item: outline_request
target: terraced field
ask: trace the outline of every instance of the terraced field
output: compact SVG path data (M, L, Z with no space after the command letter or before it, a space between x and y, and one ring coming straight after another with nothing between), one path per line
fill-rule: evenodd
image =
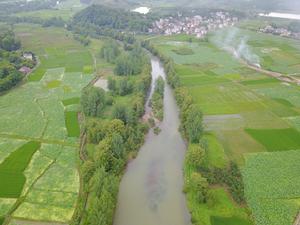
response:
M0 175L1 179L0 196L0 224L8 214L12 218L5 221L11 224L22 224L24 220L67 223L73 215L79 191L79 177L76 164L78 157L78 151L80 130L78 121L79 103L82 89L93 79L94 61L91 53L99 50L94 46L101 46L101 41L94 41L89 49L82 46L72 38L72 34L62 29L52 28L42 28L38 26L23 24L15 27L17 35L21 38L25 50L33 51L38 57L40 61L38 68L29 76L29 81L0 97L0 112L1 116L0 123Z
M300 91L299 86L285 83L252 70L240 62L230 54L214 45L216 34L211 34L208 41L191 41L188 36L181 35L177 36L153 38L151 41L161 53L173 59L182 85L187 88L192 97L204 114L204 121L207 134L205 138L209 144L208 158L209 164L216 167L223 168L231 160L237 162L243 171L247 203L253 214L256 223L263 225L291 225L300 207L298 188L300 180L294 176L297 170L295 166L300 148L299 116L300 112ZM272 36L241 30L239 35L247 35L250 49L261 58L261 67L286 74L294 73L299 62L299 50L300 42ZM189 208L193 210L192 214L196 216L195 220L207 225L224 224L253 224L253 221L243 206L238 206L228 195L226 189L219 187L212 187L210 191L214 199L213 203L202 204L196 203L195 196L188 195ZM265 52L272 46L276 46L276 54ZM182 49L191 54L177 54ZM284 190L290 190L278 197L276 193L282 192ZM267 195L267 189L274 195ZM218 35L226 35L219 31ZM291 187L282 187L287 184ZM288 165L289 159L293 161ZM192 49L192 52L185 49Z

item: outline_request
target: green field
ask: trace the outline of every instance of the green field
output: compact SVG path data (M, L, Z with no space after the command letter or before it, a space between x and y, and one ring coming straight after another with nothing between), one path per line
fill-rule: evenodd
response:
M66 223L72 218L77 200L79 189L79 177L76 164L80 130L77 116L80 109L79 105L82 88L89 84L94 76L94 69L106 64L98 58L97 65L93 65L93 55L99 51L102 40L93 41L90 48L83 47L80 43L74 40L71 33L63 29L57 28L43 28L36 25L21 24L15 26L16 35L21 39L24 50L32 51L37 55L40 62L36 70L29 77L29 81L0 97L1 112L0 127L0 174L1 178L0 195L0 218L4 218L8 212L12 219L38 221L49 221ZM19 199L18 207L14 206L18 197ZM11 201L6 199L11 197Z
M0 194L0 198L17 198L20 196L24 184L26 179L23 173L29 162L32 156L40 146L40 143L36 142L28 142L20 147L8 156L0 165L0 175L1 181Z
M256 221L257 225L272 225L293 224L296 216L300 208L300 198L299 167L300 151L290 151L266 153L249 155L247 156L246 163L244 170L245 192L250 208L251 208Z
M246 132L263 145L265 146L268 151L272 151L291 150L300 149L300 133L294 129L290 128L291 129L282 129L262 130L246 129Z
M212 187L210 191L215 200L213 204L198 204L193 193L187 193L188 205L193 218L205 225L246 224L252 224L248 211L252 211L256 224L267 225L292 225L295 214L299 208L299 195L292 199L275 199L276 197L264 200L259 198L259 190L263 190L268 183L279 178L282 185L287 184L293 184L291 189L296 190L300 183L296 179L291 183L290 179L284 180L286 173L285 168L288 161L286 158L293 157L293 150L300 149L299 117L300 109L300 88L293 84L287 84L278 80L252 70L215 45L214 39L217 35L226 36L228 31L224 30L210 35L208 41L194 40L190 42L186 35L152 38L151 41L162 54L173 59L175 63L175 69L180 78L181 85L187 88L194 101L204 113L204 122L207 133L205 137L209 146L207 154L209 165L221 168L227 165L228 161L232 160L238 163L241 169L245 169L244 179L246 187L246 195L249 208L245 210L242 206L238 206L231 198L227 198L227 194L223 188L216 189ZM252 31L240 29L237 36L247 36L250 49L261 58L261 63L264 68L287 74L296 72L299 65L299 56L300 42L270 35L258 34ZM269 172L276 168L276 163L262 163L265 167L258 170L256 166L250 167L248 163L259 163L260 156L276 157L277 151L282 151L283 162L277 164L282 168L275 172ZM282 192L286 189L276 181L269 187ZM185 55L181 54L182 49L192 49L194 53ZM282 213L274 216L280 223L268 218L276 211ZM261 173L262 178L255 179L254 168L257 174ZM294 175L296 167L292 167L293 173L287 177ZM256 191L250 192L254 186ZM256 157L250 157L252 152ZM284 217L283 211L288 211ZM234 210L229 210L234 205ZM299 154L296 150L294 154Z
M223 217L217 217L213 216L212 218L211 216L211 224L214 225L251 225L251 223L250 223L246 220L236 217L227 217L229 218Z

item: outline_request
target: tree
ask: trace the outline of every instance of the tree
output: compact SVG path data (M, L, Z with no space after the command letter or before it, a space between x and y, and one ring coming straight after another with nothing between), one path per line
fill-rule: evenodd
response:
M119 95L123 96L127 95L131 93L133 89L133 86L131 82L127 79L121 79L119 82Z
M207 178L202 177L201 173L193 172L186 182L185 189L186 193L188 191L192 192L196 194L196 197L199 203L206 203L208 199L208 183L206 179Z
M111 77L109 77L108 80L108 89L114 93L116 90L117 89L116 80Z
M155 91L155 92L159 93L162 97L164 94L164 81L162 77L160 77L156 80Z
M114 107L112 114L114 119L118 119L124 122L125 123L127 123L128 118L127 120L128 113L127 112L128 110L126 106L124 105L118 104Z
M205 158L205 150L198 144L190 144L189 147L188 152L186 158L187 162L192 166L196 168L200 168L198 167L203 166L203 162Z
M203 117L202 113L195 105L191 105L188 110L187 112L187 116L185 124L185 128L188 136L191 143L199 143L200 140L202 135L203 135L203 127L202 123Z
M123 158L124 156L124 142L122 136L118 134L113 134L112 136L111 145L111 149L114 157L117 158Z
M116 41L111 40L107 42L106 42L101 49L100 54L100 56L106 60L107 62L111 63L115 63L115 62L117 58L120 54L119 46L118 45Z
M81 103L83 111L86 116L91 116L96 117L101 115L101 113L105 107L106 101L105 96L105 92L103 89L95 87L88 87L83 90L81 99Z

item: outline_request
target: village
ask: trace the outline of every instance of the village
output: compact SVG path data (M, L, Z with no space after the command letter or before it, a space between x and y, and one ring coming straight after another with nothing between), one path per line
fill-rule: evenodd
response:
M269 33L274 35L278 35L283 37L287 37L296 39L300 39L300 32L294 32L287 28L281 27L277 27L272 25L268 25L263 28L261 28L260 27L259 32L265 33Z
M205 16L197 15L189 17L183 16L179 13L177 17L170 17L161 19L153 23L153 27L149 29L149 33L158 34L170 35L177 34L183 34L194 35L198 38L203 38L208 32L216 29L225 27L232 26L238 21L238 17L233 17L227 12L213 12L209 16Z

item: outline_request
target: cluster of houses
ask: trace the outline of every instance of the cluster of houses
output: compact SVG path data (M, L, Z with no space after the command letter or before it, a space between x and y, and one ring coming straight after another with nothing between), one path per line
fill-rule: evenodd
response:
M194 35L198 38L202 38L210 31L221 28L232 26L238 21L238 17L233 17L227 12L214 12L207 16L196 15L190 17L186 17L179 14L179 15L175 17L171 17L163 18L153 23L152 28L149 29L149 33L169 35L178 34L183 34Z
M36 60L34 54L30 52L23 52L22 57L27 60L34 61ZM30 74L32 70L31 68L26 66L23 66L18 70L25 75L29 74L29 72Z
M278 35L284 37L288 37L298 39L300 39L300 33L297 33L293 32L286 28L280 27L275 27L271 25L267 25L266 27L262 28L259 29L260 32L273 34L274 35Z

